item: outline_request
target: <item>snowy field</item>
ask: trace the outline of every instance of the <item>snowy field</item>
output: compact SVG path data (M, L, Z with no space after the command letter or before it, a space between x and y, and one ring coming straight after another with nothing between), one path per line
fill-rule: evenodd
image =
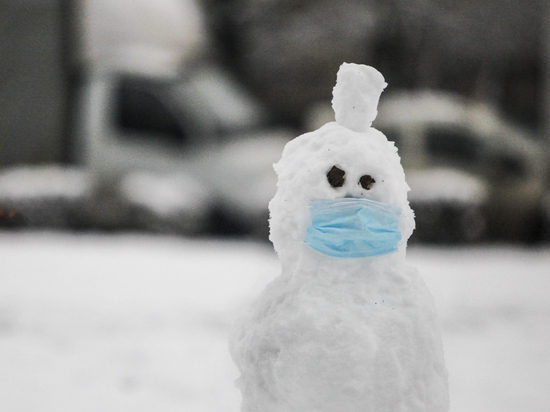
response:
M0 411L12 412L161 411L209 412L238 411L241 396L232 384L238 373L227 354L227 328L240 307L254 297L278 271L278 261L269 245L244 242L193 240L135 235L80 235L41 233L0 233ZM550 410L550 248L524 249L505 246L488 246L479 248L409 248L409 261L420 269L435 296L441 319L451 386L452 412L545 412Z

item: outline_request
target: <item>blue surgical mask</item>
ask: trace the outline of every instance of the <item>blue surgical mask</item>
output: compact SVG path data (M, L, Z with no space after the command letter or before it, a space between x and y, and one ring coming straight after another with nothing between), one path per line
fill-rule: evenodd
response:
M305 243L314 249L327 255L344 258L366 257L387 254L397 250L397 245L401 238L401 234L399 230L399 218L401 209L392 205L366 199L350 198L340 198L336 199L314 200L310 202L310 209L312 222L306 232Z

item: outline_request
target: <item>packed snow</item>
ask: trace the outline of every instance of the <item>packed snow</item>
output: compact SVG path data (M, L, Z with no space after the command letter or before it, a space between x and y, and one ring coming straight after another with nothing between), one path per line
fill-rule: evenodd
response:
M336 121L298 137L286 145L281 160L274 166L278 176L278 191L270 204L270 236L281 262L282 272L258 297L231 334L230 349L232 357L241 373L237 383L243 398L241 412L362 412L368 410L380 412L445 412L449 410L448 382L441 335L432 297L418 271L405 262L406 245L414 227L413 213L407 200L408 187L395 145L371 125L376 115L380 94L386 85L382 74L372 67L345 63L338 72L333 101Z
M50 233L3 233L0 238L0 410L21 412L132 411L238 412L241 402L239 391L233 386L238 373L229 356L227 345L228 328L240 307L247 306L280 270L280 264L270 245L236 241L192 241L178 238L130 235L109 236ZM522 411L547 412L550 406L547 384L550 380L550 304L548 299L550 250L490 246L478 248L409 248L406 259L421 272L434 296L442 326L446 362L449 372L452 412Z

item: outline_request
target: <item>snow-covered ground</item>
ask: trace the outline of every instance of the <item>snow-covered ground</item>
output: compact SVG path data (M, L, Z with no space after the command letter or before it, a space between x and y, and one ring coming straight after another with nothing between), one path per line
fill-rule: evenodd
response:
M0 233L0 410L9 412L164 411L207 412L238 411L241 396L232 383L238 374L230 359L227 348L227 331L239 308L255 296L278 273L279 263L270 245L236 241L215 241L133 235L106 236L41 233ZM488 246L477 248L410 248L409 259L424 275L435 297L441 318L451 386L452 412L544 412L550 410L550 394L547 389L550 376L550 249L521 249L505 246Z

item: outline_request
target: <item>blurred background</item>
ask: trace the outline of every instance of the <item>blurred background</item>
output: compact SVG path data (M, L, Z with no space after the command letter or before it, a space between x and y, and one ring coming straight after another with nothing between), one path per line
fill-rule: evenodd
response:
M342 62L368 63L380 69L388 83L375 125L397 143L412 191L409 197L417 214L418 228L412 240L428 242L500 241L535 242L549 238L550 226L550 126L548 122L550 34L544 31L549 9L542 0L519 4L498 0L482 0L459 5L442 0L422 1L305 1L187 0L137 1L6 0L2 2L0 162L0 228L39 227L111 230L127 229L184 234L244 235L267 239L267 204L276 189L272 167L287 140L334 119L329 103L337 69Z
M550 378L550 350L543 344L550 336L550 307L547 303L550 227L550 8L546 1L352 0L4 0L0 1L0 271L0 372L0 409L19 411L42 410L133 410L237 411L239 394L231 385L236 375L226 350L227 330L238 308L253 298L278 271L278 262L268 242L267 205L277 189L273 167L287 141L334 119L329 100L341 62L370 64L381 71L389 85L381 99L376 126L397 144L411 190L409 198L418 220L408 256L426 276L441 314L451 378L452 411L547 411L550 403L541 384Z

